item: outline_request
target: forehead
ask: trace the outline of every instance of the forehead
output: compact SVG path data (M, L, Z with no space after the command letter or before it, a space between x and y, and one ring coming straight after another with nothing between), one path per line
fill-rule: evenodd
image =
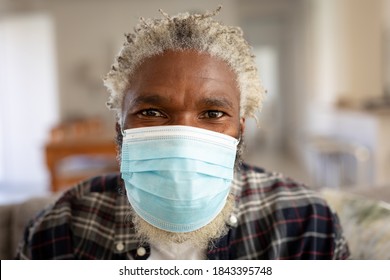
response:
M173 86L180 87L180 83L185 82L190 85L193 82L200 86L205 83L208 84L213 84L214 87L230 87L231 90L238 91L237 82L237 77L228 64L218 57L214 57L206 53L202 53L194 50L183 50L177 51L169 50L161 54L146 58L136 69L130 79L130 87L135 88L145 84L150 85L154 84L167 83L175 81Z

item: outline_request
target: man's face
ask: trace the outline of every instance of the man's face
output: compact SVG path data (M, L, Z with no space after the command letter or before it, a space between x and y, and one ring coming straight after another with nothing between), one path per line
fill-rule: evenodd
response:
M170 125L181 125L192 126L210 130L228 135L237 138L244 132L244 119L240 117L240 93L236 84L236 76L225 62L205 54L187 50L188 51L168 51L163 54L146 59L136 70L131 79L131 85L125 94L122 111L123 129L153 126ZM210 240L214 240L225 234L227 230L225 222L232 211L234 198L231 194L223 209L211 223L193 232L181 233L174 233L161 230L147 223L134 212L132 212L132 219L139 236L152 243L181 243L190 240L195 247L206 248ZM117 126L119 151L122 140L120 131Z
M221 60L195 51L186 50L184 51L168 51L163 54L146 59L137 69L131 80L131 85L125 95L123 105L123 130L131 128L166 125L184 125L202 128L226 134L238 139L244 128L244 119L240 117L240 94L236 82L236 76L227 64Z

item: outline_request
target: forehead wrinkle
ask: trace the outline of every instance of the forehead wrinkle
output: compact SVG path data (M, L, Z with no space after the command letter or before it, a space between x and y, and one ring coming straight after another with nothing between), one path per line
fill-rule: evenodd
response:
M208 97L210 98L205 98L200 101L200 102L202 105L206 105L208 107L217 107L233 109L234 107L232 102L228 99L224 97Z
M195 77L202 80L204 80L224 84L235 90L237 90L238 89L236 79L234 78L228 79L230 80L223 79L219 79L216 77L206 77L202 75Z
M166 97L166 96L158 94L153 94L149 95L143 95L137 96L131 99L130 106L135 106L143 104L159 104L166 103L170 102L169 98Z

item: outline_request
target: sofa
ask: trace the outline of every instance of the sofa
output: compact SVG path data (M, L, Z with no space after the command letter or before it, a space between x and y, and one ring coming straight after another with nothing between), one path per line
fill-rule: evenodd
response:
M351 251L351 259L390 259L390 187L386 188L368 188L341 190L323 188L319 191L333 209L337 212ZM0 205L0 259L10 259L14 258L17 246L22 237L25 226L32 216L36 215L40 210L54 202L60 195L51 195L44 197L39 197L31 198L21 203L5 205Z
M386 188L375 188L375 187L345 191L330 189L322 189L321 192L323 196L337 213L350 249L351 255L351 259L364 260L390 260L390 186Z
M50 196L37 197L31 198L23 202L19 203L0 205L0 258L1 260L8 259L13 259L19 242L23 235L24 229L29 220L45 207L49 205L55 201L58 195L48 195Z

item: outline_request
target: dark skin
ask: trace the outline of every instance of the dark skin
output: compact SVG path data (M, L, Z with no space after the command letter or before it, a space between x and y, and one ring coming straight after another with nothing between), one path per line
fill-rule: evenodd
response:
M191 50L183 51L167 51L162 54L148 58L137 68L131 80L131 85L124 96L123 109L123 130L131 128L167 125L183 125L203 128L239 138L244 130L245 119L240 117L240 93L236 81L236 75L224 61L206 54Z

